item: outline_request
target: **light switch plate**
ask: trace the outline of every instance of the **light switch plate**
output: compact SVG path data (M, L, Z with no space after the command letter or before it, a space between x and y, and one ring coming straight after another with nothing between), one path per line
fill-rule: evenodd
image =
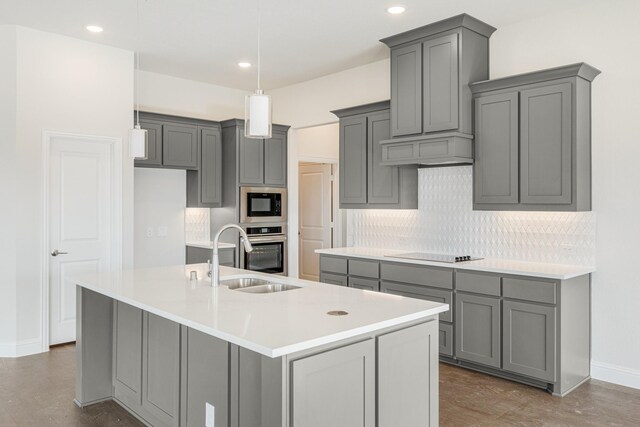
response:
M206 415L205 418L205 427L215 427L215 407L209 403L207 401L205 404Z
M168 227L166 226L159 226L157 230L157 236L160 237L167 237L168 235Z

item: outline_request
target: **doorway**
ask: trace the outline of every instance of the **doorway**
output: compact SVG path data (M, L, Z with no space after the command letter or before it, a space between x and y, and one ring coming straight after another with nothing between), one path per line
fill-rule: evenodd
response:
M319 280L319 255L314 252L318 249L332 248L334 244L335 223L334 180L334 164L322 163L300 162L299 167L299 255L299 277L303 279L317 281Z
M119 264L121 226L119 221L121 206L119 182L120 166L120 139L57 133L44 133L45 218L44 223L46 244L45 267L45 330L49 333L47 346L76 341L76 287L72 278L81 275L109 271Z

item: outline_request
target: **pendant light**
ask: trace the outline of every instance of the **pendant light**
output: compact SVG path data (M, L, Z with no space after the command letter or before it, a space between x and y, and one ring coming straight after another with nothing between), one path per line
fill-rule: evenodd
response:
M258 0L258 80L257 89L254 94L245 96L245 137L259 139L267 139L272 137L272 124L271 119L272 111L271 96L265 95L260 86L261 68L261 58L260 49L261 33L260 0Z
M140 109L139 106L139 69L140 29L139 6L139 0L137 0L137 28L138 48L135 55L136 62L134 80L136 104L136 124L133 129L129 129L129 144L130 156L131 158L140 160L147 159L148 147L148 134L146 129L142 129L140 125L139 118Z

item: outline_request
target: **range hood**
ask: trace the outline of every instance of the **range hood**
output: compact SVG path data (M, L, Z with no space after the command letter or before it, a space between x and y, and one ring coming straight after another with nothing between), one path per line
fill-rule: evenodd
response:
M390 48L391 70L390 139L381 141L382 151L382 165L392 166L407 165L436 166L473 163L473 129L472 116L473 102L469 84L489 78L489 39L495 28L465 13L380 40Z

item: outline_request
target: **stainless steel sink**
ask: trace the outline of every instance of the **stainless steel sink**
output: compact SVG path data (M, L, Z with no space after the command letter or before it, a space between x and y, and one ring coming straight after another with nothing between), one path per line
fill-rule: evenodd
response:
M225 285L231 290L236 290L249 293L273 293L286 291L301 288L298 286L288 284L272 282L267 280L255 278L239 278L237 279L230 279L221 281L220 284Z

